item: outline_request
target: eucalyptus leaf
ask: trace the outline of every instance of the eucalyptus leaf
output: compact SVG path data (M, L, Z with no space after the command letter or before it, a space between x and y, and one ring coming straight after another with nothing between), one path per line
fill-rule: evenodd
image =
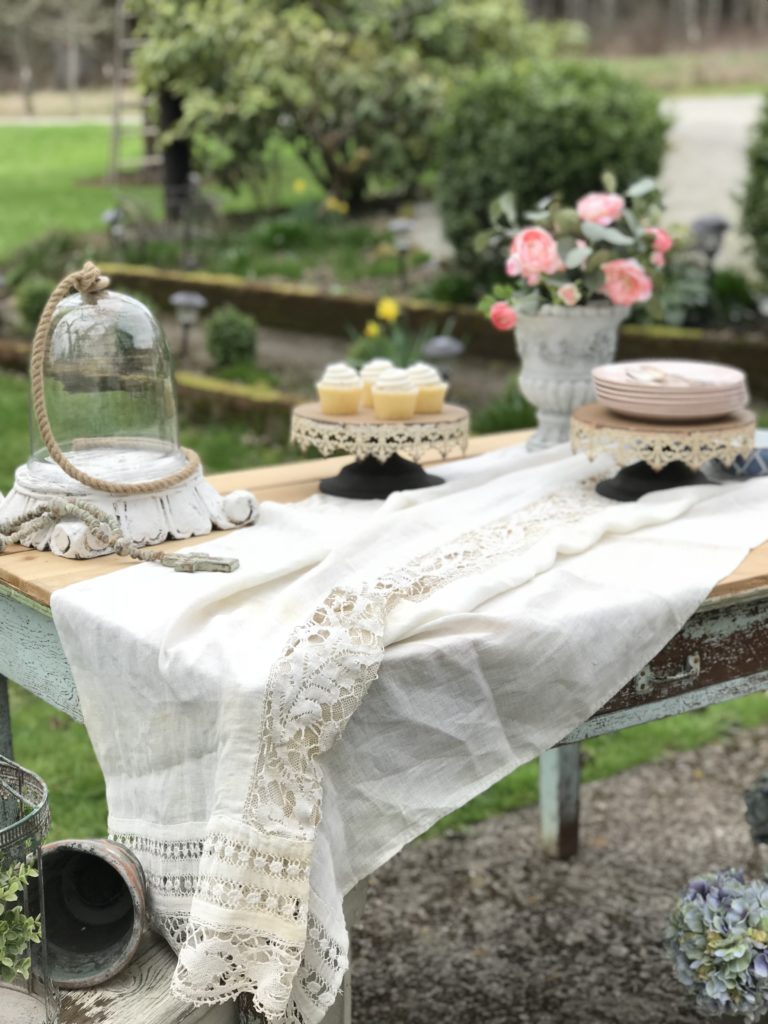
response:
M602 264L613 258L613 254L608 250L591 251L592 252L586 264L587 272L591 272L599 269Z
M500 206L501 211L510 225L515 226L517 223L517 208L514 195L511 191L507 191L497 198Z
M653 177L646 176L636 181L625 190L625 196L631 199L643 197L652 193L658 190L658 186L656 181Z
M491 246L492 242L496 236L496 232L492 229L488 229L477 233L474 237L473 242L474 251L479 255L485 252Z
M558 209L553 218L554 224L557 230L562 234L577 234L580 228L580 221L577 213L574 208L566 207Z
M525 220L535 224L546 223L550 218L550 214L548 210L544 211L538 211L534 210L532 211L526 211L523 216Z
M643 234L643 230L631 209L625 207L623 218L627 226L637 239Z
M618 182L615 174L611 171L604 171L601 176L601 182L605 191L611 193L616 193L618 186Z
M592 247L574 247L567 252L563 259L567 269L572 270L579 268L592 256L593 252Z
M634 245L636 240L631 236L613 227L600 225L590 222L582 222L581 227L582 233L586 239L594 243L605 242L608 244L618 246L630 246Z

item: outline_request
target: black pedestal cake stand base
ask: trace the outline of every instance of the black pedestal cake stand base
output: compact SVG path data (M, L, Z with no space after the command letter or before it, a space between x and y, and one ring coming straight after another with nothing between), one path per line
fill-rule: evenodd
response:
M396 491L424 488L444 483L442 478L427 473L417 464L394 454L382 463L373 456L368 456L347 466L336 476L320 482L320 489L323 493L352 499L382 499Z
M700 471L694 471L681 461L674 461L665 466L662 470L656 471L644 462L639 462L623 468L612 478L598 483L596 489L600 495L619 501L633 501L650 492L676 487L712 482Z

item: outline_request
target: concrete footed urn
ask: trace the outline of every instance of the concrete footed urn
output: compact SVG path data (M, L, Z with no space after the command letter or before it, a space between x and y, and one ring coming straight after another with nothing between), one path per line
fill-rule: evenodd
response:
M527 444L528 450L538 450L569 441L570 415L573 409L594 400L591 376L592 368L615 359L619 328L630 312L630 307L601 303L581 306L543 305L535 315L519 313L515 330L516 342L522 368L519 380L521 392L536 409L538 428Z

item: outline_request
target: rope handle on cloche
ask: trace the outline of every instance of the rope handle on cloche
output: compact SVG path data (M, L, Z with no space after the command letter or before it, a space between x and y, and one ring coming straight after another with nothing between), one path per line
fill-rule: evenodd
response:
M75 289L82 295L95 295L109 287L110 281L93 262L87 261L81 269L65 276L51 293L44 307L33 339L30 366L30 377L33 412L44 444L51 458L69 477L94 490L120 495L152 494L175 486L185 481L198 470L200 463L198 455L190 449L180 448L186 458L186 464L176 472L152 481L132 483L121 483L92 476L75 466L66 456L56 440L49 418L46 403L44 385L44 372L53 314L60 301Z

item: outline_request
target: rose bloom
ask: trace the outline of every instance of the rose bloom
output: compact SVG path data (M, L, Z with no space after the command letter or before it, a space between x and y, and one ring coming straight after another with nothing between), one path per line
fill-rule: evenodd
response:
M614 305L630 306L636 303L649 301L653 293L653 282L648 274L636 259L628 258L609 260L601 266L605 279L602 291Z
M660 251L653 251L650 255L650 261L652 265L658 268L663 268L666 263L666 259L664 254Z
M504 331L510 331L516 326L517 320L517 312L504 301L498 301L490 308L489 317L492 324L497 330Z
M557 289L556 293L558 297L564 305L569 307L577 305L581 299L581 293L578 287L575 283L566 283Z
M617 193L599 192L589 192L580 198L576 205L576 211L581 220L607 226L611 224L621 216L625 207L625 199Z
M657 253L665 254L671 250L673 246L673 239L664 229L657 227L649 227L645 229L645 233L653 237L653 250Z
M523 229L517 233L512 241L506 267L507 274L511 276L523 275L529 285L538 285L542 275L555 273L562 269L562 264L554 237L545 228L531 227Z

